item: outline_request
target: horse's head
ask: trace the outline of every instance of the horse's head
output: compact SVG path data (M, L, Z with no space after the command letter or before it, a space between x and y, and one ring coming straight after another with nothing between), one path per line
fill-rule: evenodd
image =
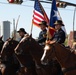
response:
M14 50L16 54L22 54L24 51L24 49L28 49L30 44L31 39L29 35L27 33L21 40Z
M43 52L43 47L39 45L39 43L34 39L30 36L29 35L25 35L19 43L14 50L17 55L22 55L20 54L25 55L27 54L34 58L34 61L35 59L37 63L40 64L42 62L40 60L44 51Z
M42 64L46 64L45 65L47 64L49 60L48 60L50 56L50 58L51 60L54 56L54 44L46 44L44 48L44 52L41 59Z
M12 39L14 38L8 38L10 39L7 39L3 45L1 52L1 54L6 53L10 53L14 52L14 48L17 46L18 42L18 41Z

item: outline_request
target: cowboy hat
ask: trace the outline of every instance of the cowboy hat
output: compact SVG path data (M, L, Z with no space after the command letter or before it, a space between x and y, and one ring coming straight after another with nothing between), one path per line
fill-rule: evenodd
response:
M42 21L38 24L41 25L45 25L47 27L48 26L46 21Z
M55 21L54 25L59 25L57 24L64 26L64 25L61 20L56 20L58 21Z
M20 32L24 32L26 35L26 32L24 28L20 28L18 32L17 30L18 34Z

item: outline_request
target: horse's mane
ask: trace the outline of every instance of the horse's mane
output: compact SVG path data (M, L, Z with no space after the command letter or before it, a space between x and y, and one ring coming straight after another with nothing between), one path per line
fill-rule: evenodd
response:
M67 48L63 45L58 43L55 43L55 46L58 47L58 46L63 50L69 53L74 53L72 49L71 48Z
M29 39L32 43L33 41L33 44L39 46L37 47L41 47L43 49L41 45L39 45L39 43L35 40L37 39L35 39L31 36L27 34L23 37L25 37L25 39Z
M3 36L0 36L0 43L4 43L3 39L2 41Z
M42 46L40 46L38 42L31 36L27 34L26 34L19 43L23 42L23 41L27 42L26 41L29 43L26 45L29 45L31 49L29 49L33 51L31 52L34 52L34 54L37 50L39 54L40 52L43 53L43 51L44 51ZM34 50L32 50L32 49L33 49Z
M26 42L26 40L30 43L28 44L30 46L31 49L30 50L32 50L31 52L35 54L35 53L39 55L39 54L43 54L44 51L43 47L41 45L39 45L39 43L32 37L30 35L27 35L22 40L26 39L25 41ZM28 39L28 40L27 39ZM28 40L29 40L29 41ZM21 41L20 41L21 42ZM33 50L32 49L33 49Z
M3 45L1 52L2 53L5 46L6 48L6 46L9 42L9 45L11 48L12 49L18 45L16 44L20 43L12 38L8 38ZM7 44L7 42L8 42L8 43ZM12 47L12 45L13 45L13 46Z
M32 37L30 37L32 42L33 42L34 46L35 45L41 49L42 49L44 48L40 45L38 45L40 44L36 41L37 40Z
M7 41L17 41L18 43L18 41L14 39L9 37L9 38L5 40Z

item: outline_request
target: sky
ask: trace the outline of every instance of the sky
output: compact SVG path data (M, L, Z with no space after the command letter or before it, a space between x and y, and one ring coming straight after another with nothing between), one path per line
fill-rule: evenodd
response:
M22 1L24 1L21 5L13 4L9 4L7 0L0 0L0 22L3 21L7 21L7 20L11 22L11 28L10 29L12 33L13 29L13 19L15 19L15 23L16 23L19 15L20 15L19 22L18 23L17 30L19 30L19 28L25 28L26 31L30 34L31 31L32 19L34 7L34 1L24 0ZM71 30L72 32L73 28L73 20L74 11L75 7L73 6L68 6L65 8L58 8L59 11L62 19L65 26L65 27L67 34L69 34ZM45 3L41 3L45 10L49 18L50 18L51 4ZM33 26L32 34L34 38L35 38L39 36L40 28L39 28L35 26ZM67 1L72 3L76 3L76 0L60 0L63 1ZM76 26L75 24L74 28L75 27L74 29L76 30ZM76 19L75 21L74 23L76 24L75 22L76 22Z

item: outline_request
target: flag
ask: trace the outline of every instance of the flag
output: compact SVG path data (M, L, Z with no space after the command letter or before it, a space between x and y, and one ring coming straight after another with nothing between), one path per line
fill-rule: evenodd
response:
M33 24L39 27L39 23L42 21L46 21L48 25L49 21L49 19L47 15L40 2L38 1L40 0L35 0L34 8L33 17L33 21L32 19Z
M56 1L57 0L53 0L52 3L51 12L50 17L50 21L49 26L50 24L49 31L51 37L52 37L55 31L54 26L55 21L60 20L61 20L61 17L59 12L57 8ZM65 29L62 25L62 30L63 28L65 32Z

